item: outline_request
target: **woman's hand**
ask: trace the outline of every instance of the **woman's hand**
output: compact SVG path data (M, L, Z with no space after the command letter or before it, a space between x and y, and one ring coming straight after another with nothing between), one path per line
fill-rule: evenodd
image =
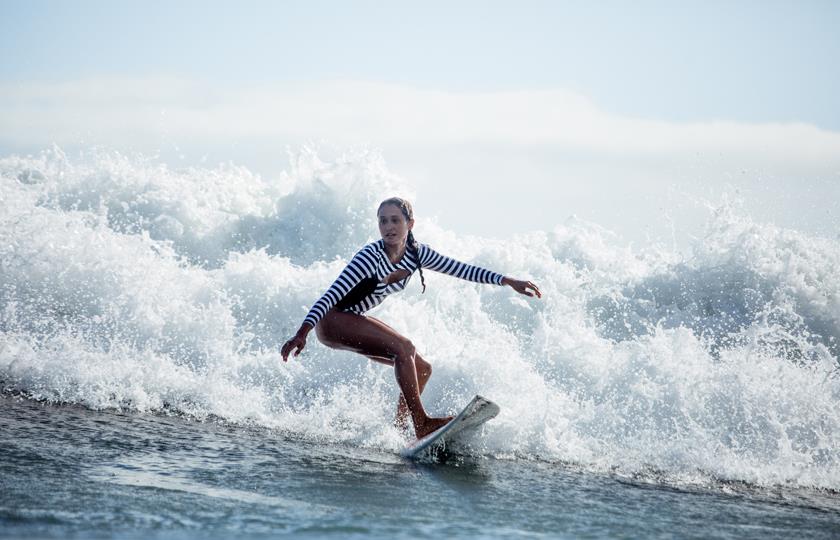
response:
M505 277L501 280L503 285L508 285L521 294L531 297L535 296L541 299L541 293L538 287L533 283L529 281L521 281Z
M399 269L386 276L383 281L385 285L389 285L398 281L400 281L408 277L412 273L407 270Z
M284 362L287 362L289 354L295 349L294 357L298 356L306 344L306 338L308 333L311 329L310 325L303 324L296 334L284 344L281 350L281 354Z

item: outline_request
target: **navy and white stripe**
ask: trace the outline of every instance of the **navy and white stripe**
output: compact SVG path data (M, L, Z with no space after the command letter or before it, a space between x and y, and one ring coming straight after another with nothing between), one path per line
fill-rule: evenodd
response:
M388 295L403 290L418 267L418 262L412 250L407 249L402 259L396 264L391 263L386 253L383 239L369 244L360 249L326 292L313 306L303 322L314 327L320 319L364 279L374 279L378 282L374 291L343 311L361 314L380 304ZM419 244L419 256L423 269L428 269L477 283L502 285L503 276L495 272L461 262L440 254L424 244ZM408 270L410 274L403 280L385 286L383 280L398 269Z

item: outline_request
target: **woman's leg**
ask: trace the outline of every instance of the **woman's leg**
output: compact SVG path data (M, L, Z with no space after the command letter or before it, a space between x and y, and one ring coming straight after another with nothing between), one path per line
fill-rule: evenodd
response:
M402 396L413 421L416 435L420 438L440 427L452 418L438 418L428 417L420 399L420 394L431 373L430 365L418 357L413 345L410 341L385 324L378 320L351 313L329 311L316 326L316 334L321 342L329 347L356 352L381 362L393 365L398 384L402 392Z
M421 395L431 375L432 371L431 365L421 358L419 354L415 354L415 365L418 383L418 390ZM394 424L401 429L407 429L409 426L410 412L404 394L400 392Z
M419 393L422 394L427 383L432 373L432 366L421 357L420 354L415 352L415 365L419 389ZM394 422L395 426L401 429L409 429L410 413L404 396L400 390L396 414ZM370 360L387 365L394 368L394 361L389 358L367 355Z
M420 354L415 352L415 366L419 389L419 393L422 394L427 383L432 373L432 366L420 356ZM396 414L394 422L395 426L401 429L409 429L410 413L404 396L400 390ZM379 357L368 355L368 358L373 361L394 367L394 361L389 358Z
M421 396L432 373L432 368L431 364L424 360L419 353L415 352L415 364L419 390ZM401 429L406 429L409 427L410 413L404 395L400 392L394 424ZM393 360L369 356L370 359L393 367ZM398 332L381 320L371 317L366 317L386 327L398 335Z

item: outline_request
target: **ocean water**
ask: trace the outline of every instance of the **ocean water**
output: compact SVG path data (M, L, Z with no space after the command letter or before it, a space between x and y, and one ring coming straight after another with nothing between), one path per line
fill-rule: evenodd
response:
M398 537L837 537L840 533L840 350L840 242L756 222L730 203L711 209L704 232L685 253L658 244L634 248L598 225L558 215L556 227L506 239L471 237L444 229L418 211L416 238L451 256L540 284L543 300L525 299L506 288L476 285L426 271L427 293L420 294L419 280L372 312L409 337L435 369L423 400L432 413L454 413L476 393L496 401L503 411L455 457L441 463L408 463L397 456L406 436L392 426L397 390L391 370L353 355L326 349L312 336L302 356L284 365L277 351L358 247L376 238L375 209L379 201L394 194L413 197L413 186L389 170L379 154L359 150L327 161L306 148L293 156L291 168L278 178L263 178L238 165L174 169L152 158L95 150L71 158L55 147L36 156L6 156L0 167L0 537L136 537L189 538L272 535Z

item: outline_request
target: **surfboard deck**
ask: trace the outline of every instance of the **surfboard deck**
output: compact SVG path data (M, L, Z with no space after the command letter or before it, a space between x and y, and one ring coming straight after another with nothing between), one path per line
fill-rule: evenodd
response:
M456 439L458 434L467 431L473 430L498 415L500 408L496 404L481 396L476 395L464 409L448 423L435 431L416 441L401 451L400 455L405 458L416 458L422 456L425 452L444 447L448 441Z

